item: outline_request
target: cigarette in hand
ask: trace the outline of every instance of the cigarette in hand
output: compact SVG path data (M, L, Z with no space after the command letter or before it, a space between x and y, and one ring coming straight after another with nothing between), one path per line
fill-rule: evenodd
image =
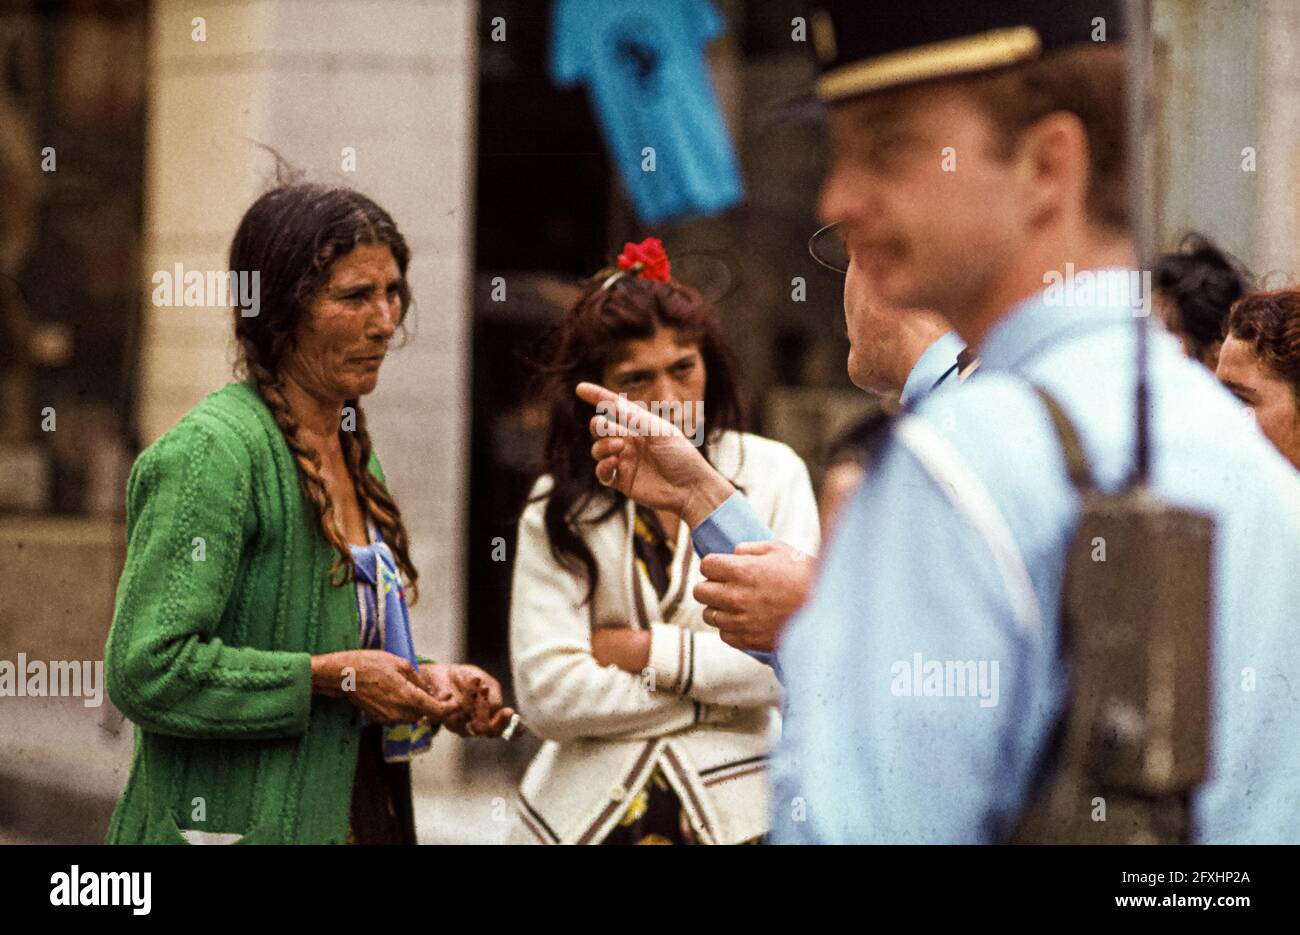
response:
M514 713L511 718L507 726L500 736L503 740L510 741L518 728L521 726L521 720L518 713Z

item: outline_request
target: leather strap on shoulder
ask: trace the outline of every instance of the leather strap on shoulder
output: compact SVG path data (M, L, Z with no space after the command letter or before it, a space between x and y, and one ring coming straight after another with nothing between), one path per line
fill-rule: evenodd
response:
M1044 388L1036 384L1030 384L1033 390L1043 403L1049 414L1065 458L1068 474L1075 488L1081 493L1097 490L1092 470L1081 442L1080 436L1058 401Z

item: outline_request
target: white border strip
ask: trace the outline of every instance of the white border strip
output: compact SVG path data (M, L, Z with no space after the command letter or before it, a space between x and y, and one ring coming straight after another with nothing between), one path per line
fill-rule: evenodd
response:
M1018 627L1024 632L1035 635L1042 634L1042 612L1022 556L1008 525L986 488L957 451L935 428L912 415L898 420L897 437L913 454L971 526L978 532L988 546L1004 583Z

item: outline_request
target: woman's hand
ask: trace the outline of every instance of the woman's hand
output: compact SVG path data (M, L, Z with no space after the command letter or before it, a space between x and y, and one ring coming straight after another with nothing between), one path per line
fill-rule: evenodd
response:
M382 724L422 720L441 721L461 710L461 701L453 692L430 691L407 660L383 650L353 650L312 656L312 680L314 692L334 697L345 696L373 721Z
M601 666L613 665L624 671L639 675L649 663L651 638L651 631L611 627L604 627L591 632L592 655Z
M419 670L419 676L426 690L437 698L449 693L455 700L457 708L442 719L443 727L461 736L500 736L508 725L515 712L511 708L503 706L501 689L498 681L479 667L465 664L439 664L427 663Z

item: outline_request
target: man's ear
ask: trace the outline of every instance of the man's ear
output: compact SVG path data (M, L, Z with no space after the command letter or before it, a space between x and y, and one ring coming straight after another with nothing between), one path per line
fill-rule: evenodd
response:
M1068 218L1082 219L1086 213L1090 160L1086 128L1078 116L1070 112L1058 111L1045 116L1024 131L1017 147L1017 160L1024 175L1024 190L1026 194L1023 217L1032 229Z

